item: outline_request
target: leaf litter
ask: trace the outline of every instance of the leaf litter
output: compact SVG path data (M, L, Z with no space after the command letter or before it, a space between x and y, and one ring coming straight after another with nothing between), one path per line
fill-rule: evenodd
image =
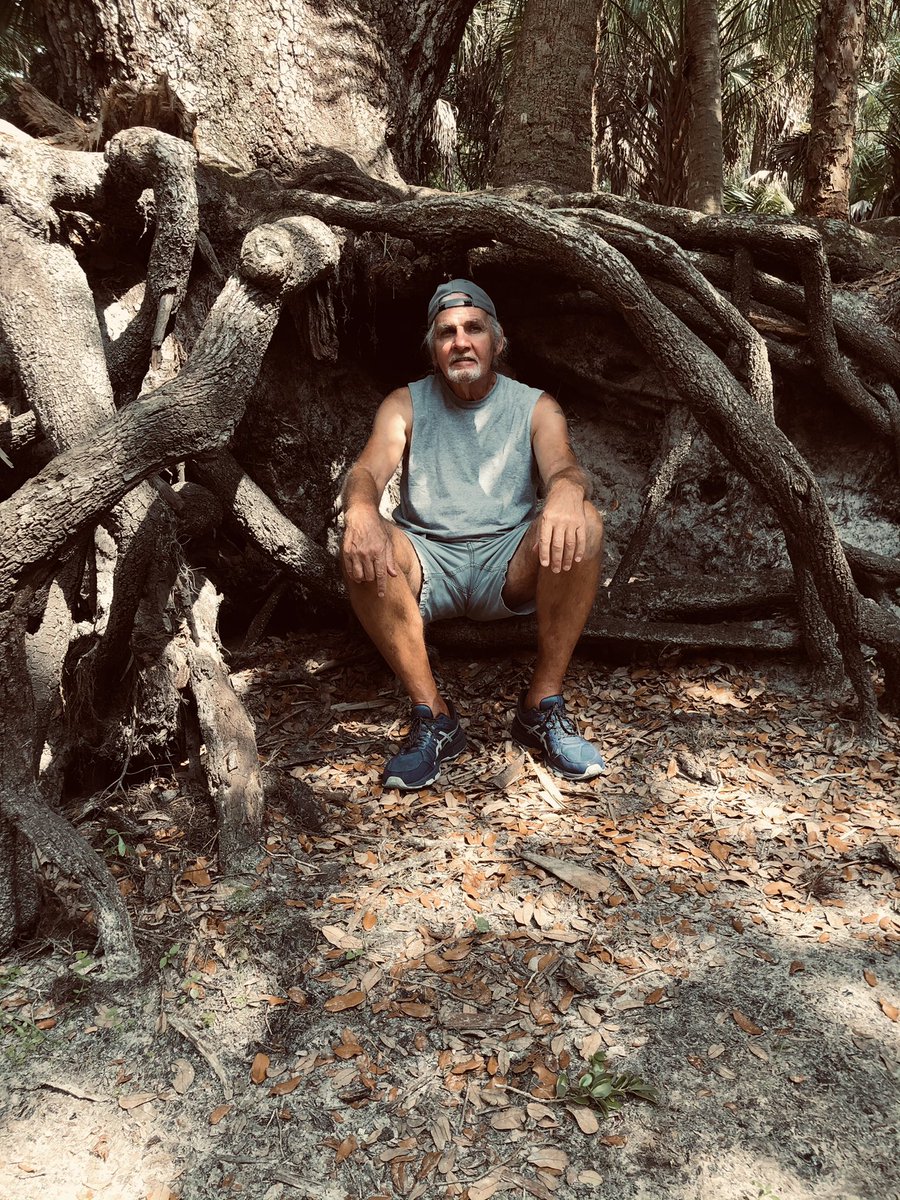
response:
M75 997L49 997L48 963L33 958L0 979L0 1008L9 1065L8 1145L24 1149L0 1162L0 1190L28 1199L54 1190L52 1176L100 1193L113 1182L123 1200L163 1191L186 1200L213 1195L364 1197L617 1196L890 1197L900 1186L894 1104L900 1077L898 729L884 717L885 743L875 751L857 748L841 703L808 698L785 666L698 659L658 666L575 663L567 689L572 708L605 750L610 770L587 785L558 780L507 739L511 705L525 672L524 661L442 661L438 668L470 731L470 748L436 786L411 795L380 788L382 752L404 734L405 704L384 669L354 641L272 640L234 678L256 715L261 753L270 770L285 770L307 796L303 804L271 803L256 872L248 882L221 880L186 780L160 779L130 793L122 817L136 830L133 850L112 861L145 953L160 969L138 998L88 1009ZM84 920L87 900L44 868L71 921ZM42 1038L39 1061L9 1055L24 1026ZM605 1105L614 1083L658 1104ZM17 1163L35 1164L44 1145L43 1177L32 1179ZM303 689L289 682L299 660L305 667ZM80 1120L86 1137L60 1140ZM43 1133L34 1137L37 1098Z

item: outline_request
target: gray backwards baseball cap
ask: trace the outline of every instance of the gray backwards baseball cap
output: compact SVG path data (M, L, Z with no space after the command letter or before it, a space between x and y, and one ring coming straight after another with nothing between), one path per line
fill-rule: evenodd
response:
M453 279L438 286L429 303L428 312L428 322L430 326L440 311L450 308L470 306L480 308L496 319L497 317L495 306L485 291L476 284L466 279Z

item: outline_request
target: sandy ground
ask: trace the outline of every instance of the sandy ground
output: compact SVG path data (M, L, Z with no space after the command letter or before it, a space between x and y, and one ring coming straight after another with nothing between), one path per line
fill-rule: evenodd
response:
M261 1200L524 1196L612 1200L886 1200L900 1196L900 969L898 725L886 719L881 747L856 749L847 706L806 696L801 678L782 665L689 660L618 668L583 660L572 670L568 699L610 760L606 776L585 786L554 779L505 737L524 663L444 660L440 671L469 728L470 748L436 787L413 796L383 792L377 779L385 744L400 738L406 711L385 671L358 643L274 640L234 678L257 717L262 756L301 785L271 801L256 874L240 881L216 877L212 822L175 764L114 795L81 826L117 870L149 969L129 988L98 983L91 926L77 889L45 870L56 897L37 940L4 962L0 976L0 1196L5 1200L198 1200L235 1195ZM635 1074L656 1090L657 1105L631 1098L611 1117L556 1097L561 1073L576 1082L599 1050L612 1074Z

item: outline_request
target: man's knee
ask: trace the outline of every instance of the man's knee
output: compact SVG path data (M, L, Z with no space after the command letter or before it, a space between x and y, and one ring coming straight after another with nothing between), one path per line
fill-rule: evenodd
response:
M585 561L602 557L604 530L603 516L591 502L585 502L586 529L585 534Z

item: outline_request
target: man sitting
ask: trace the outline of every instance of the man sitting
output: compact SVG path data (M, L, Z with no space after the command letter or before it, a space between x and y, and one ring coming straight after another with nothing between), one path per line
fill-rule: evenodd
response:
M578 734L561 697L564 675L597 593L603 538L602 517L590 502L591 483L572 452L564 415L554 398L497 372L496 363L506 344L492 300L477 284L459 278L439 286L429 304L427 341L435 373L390 393L379 407L368 443L347 476L343 494L345 521L341 561L351 603L363 627L405 688L413 705L411 730L398 754L385 763L384 786L416 790L436 781L443 763L460 755L467 740L452 703L439 694L426 651L423 628L430 620L460 616L486 621L537 611L538 651L529 687L520 695L510 734L520 745L542 751L548 766L569 780L589 779L605 768L600 752ZM389 522L378 513L383 490L401 461L400 503ZM537 483L546 497L538 510Z

